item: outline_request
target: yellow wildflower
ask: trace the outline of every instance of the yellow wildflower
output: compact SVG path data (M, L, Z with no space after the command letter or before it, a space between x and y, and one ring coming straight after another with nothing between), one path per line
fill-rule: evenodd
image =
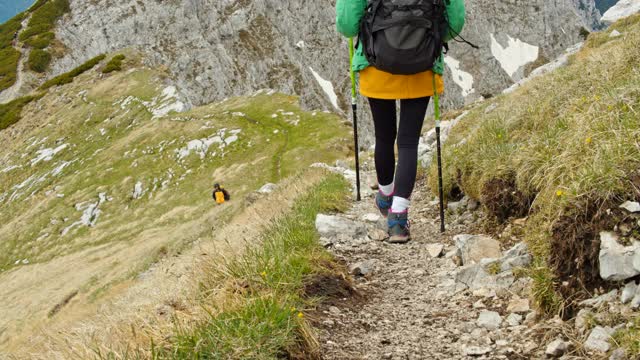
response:
M585 142L586 144L590 144L592 143L592 139L593 138L590 137L586 138Z
M261 274L262 277L266 277L267 275L266 271L263 271Z
M300 317L300 319L304 318L304 314L301 312L300 311L297 315L299 319Z
M561 197L565 194L564 193L562 190L557 190L556 192L556 196Z

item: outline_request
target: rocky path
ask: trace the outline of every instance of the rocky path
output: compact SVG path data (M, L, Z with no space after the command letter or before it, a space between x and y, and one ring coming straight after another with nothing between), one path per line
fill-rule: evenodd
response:
M449 205L460 213L448 219L449 226L447 234L439 234L437 206L425 188L418 188L413 198L412 229L414 240L406 245L392 245L383 241L385 221L377 214L373 204L373 197L370 193L348 213L339 217L319 217L316 223L324 244L349 266L362 299L353 299L323 308L319 328L323 359L518 359L545 356L540 326L530 327L536 316L530 309L527 292L530 287L529 279L516 279L511 270L502 271L505 263L513 264L527 260L526 252L518 251L518 246L493 266L488 260L482 260L483 265L473 263L485 257L501 257L502 253L491 238L473 238L456 234L479 233L474 227L481 212L467 210L476 206L463 203ZM480 269L496 267L491 273ZM460 261L466 261L468 265L459 267Z
M12 86L5 90L0 93L0 105L11 101L17 98L23 89L25 73L25 65L30 53L30 49L26 48L23 43L19 42L16 44L16 48L21 54L18 64L18 67L16 73L16 82ZM31 16L29 16L22 21L22 27L19 33L22 33L26 28Z
M466 199L448 204L447 233L439 234L438 204L423 185L419 185L413 197L411 213L413 242L405 245L386 244L386 223L373 206L373 192L368 190L363 199L346 214L336 216L319 215L315 222L323 245L331 251L349 268L359 295L343 299L332 299L320 305L317 324L323 359L541 359L550 358L573 359L636 359L635 355L628 354L612 336L617 331L636 328L640 303L640 287L635 282L628 254L637 250L640 243L627 247L618 245L617 235L604 231L603 250L600 254L600 261L606 275L622 279L631 278L618 290L601 290L590 299L577 303L574 318L562 320L559 316L538 314L531 302L534 282L528 275L532 260L526 245L515 236L527 219L514 219L495 237L483 235L481 226L483 214L478 204ZM640 203L626 203L620 206L635 217L640 224ZM350 180L354 174L342 170Z

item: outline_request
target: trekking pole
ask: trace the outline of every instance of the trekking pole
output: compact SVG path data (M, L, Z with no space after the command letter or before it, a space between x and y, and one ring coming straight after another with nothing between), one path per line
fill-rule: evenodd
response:
M434 102L434 108L436 127L437 151L437 162L438 170L439 190L440 220L440 229L441 233L445 233L445 222L444 203L443 180L442 165L441 142L441 125L440 120L439 97L436 85L435 72L433 78Z
M358 141L357 113L356 83L355 73L352 68L354 53L354 47L353 38L349 38L349 63L351 82L351 90L352 96L351 101L352 105L353 121L354 136L355 150L356 174L357 201L361 201L360 180L359 148Z

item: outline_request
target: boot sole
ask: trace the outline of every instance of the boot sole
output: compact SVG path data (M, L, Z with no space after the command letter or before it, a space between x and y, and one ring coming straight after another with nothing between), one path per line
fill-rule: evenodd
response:
M409 236L405 236L393 235L395 236L390 236L387 241L388 242L394 244L404 244L408 243L411 239L411 237Z

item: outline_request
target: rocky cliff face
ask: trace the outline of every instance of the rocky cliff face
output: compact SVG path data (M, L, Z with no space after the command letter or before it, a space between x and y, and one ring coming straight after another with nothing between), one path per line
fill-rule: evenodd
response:
M57 35L68 49L67 55L53 64L53 74L67 71L87 59L98 54L133 47L146 52L150 66L167 66L179 89L196 105L230 96L245 94L260 88L272 88L286 93L299 94L307 107L333 110L346 109L349 83L347 75L347 44L335 31L334 0L299 1L291 0L176 0L169 1L104 0L87 1L71 0L72 13L58 25ZM480 46L481 50L474 50L465 45L453 44L447 59L448 88L444 106L458 106L481 97L493 96L520 79L536 66L554 58L571 45L581 41L580 30L592 26L597 13L593 0L512 0L496 2L492 0L467 1L468 23L462 35ZM365 125L365 139L371 130Z
M480 0L467 3L468 21L462 36L481 47L477 51L465 45L454 45L448 57L449 71L447 75L450 89L453 81L461 89L448 92L448 104L456 106L483 97L491 97L525 76L536 67L554 59L566 49L582 40L581 31L588 30L600 19L593 0L555 1L544 0L526 1L511 0L505 1ZM458 70L454 67L459 63Z

